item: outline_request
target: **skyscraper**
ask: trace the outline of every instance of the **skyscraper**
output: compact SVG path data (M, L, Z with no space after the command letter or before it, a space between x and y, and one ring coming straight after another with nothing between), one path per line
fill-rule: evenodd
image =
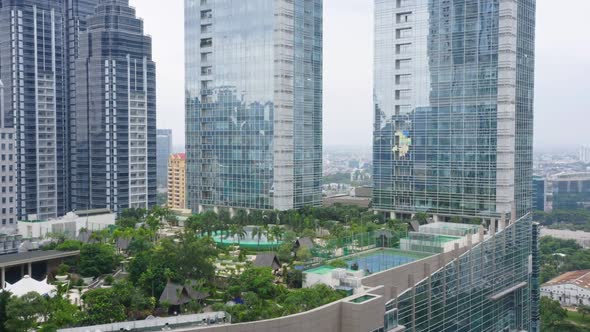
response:
M25 220L29 215L41 219L53 218L65 213L70 207L70 149L71 91L76 89L72 81L73 65L77 52L78 32L84 29L84 16L92 11L98 0L29 0L19 1L1 0L0 5L0 76L6 87L6 97L4 101L6 126L15 128L16 146L15 153L17 172L17 217Z
M532 201L532 154L536 0L375 0L375 56L374 197L373 208L399 218L408 218L417 213L425 213L437 220L456 218L482 220L491 225L512 211L513 218L522 220L518 227L524 227L524 234L534 234L521 239L526 242L519 253L536 262L538 258L536 231L531 221ZM523 324L512 322L511 326L527 326L536 331L538 320L538 276L533 271L517 302L523 312L514 312L515 318L528 320Z
M168 179L168 163L170 156L172 152L172 130L168 129L157 129L157 181L159 187L166 187Z
M5 86L5 121L9 127L14 127L16 131L16 145L15 154L17 165L17 213L20 218L25 218L29 215L34 215L39 219L51 218L63 213L66 209L66 179L65 166L67 158L66 141L68 133L64 78L65 73L64 26L63 3L59 1L35 0L14 1L2 0L0 4L0 77Z
M76 155L75 180L73 184L73 206L78 210L108 207L115 212L128 208L148 208L156 204L156 144L155 65L151 57L151 38L143 33L143 22L135 16L135 10L129 6L128 0L100 0L94 14L87 18L87 30L80 35L80 45L76 68L76 104L74 125L76 129L75 143Z
M17 229L16 206L16 161L14 156L15 148L15 133L14 128L6 126L5 118L4 99L4 85L0 80L0 223L0 234L11 234L16 233Z
M76 134L75 119L76 91L76 60L78 56L79 48L79 36L86 28L86 17L94 13L99 0L62 0L65 4L63 8L65 12L64 17L65 31L64 35L66 75L65 74L66 97L68 112L67 122L66 126L69 132L67 136L66 147L69 157L65 161L67 166L65 167L66 185L66 212L72 209L72 182L76 179L71 169L75 168L75 138Z
M322 0L185 0L186 100L188 207L196 211L222 207L233 209L274 209L283 210L321 204L322 143Z
M451 217L496 218L503 213L510 213L514 207L519 218L532 210L532 160L535 17L535 0L462 0L458 1L430 0L376 0L374 171L375 190L374 207L403 218L422 211L440 219Z

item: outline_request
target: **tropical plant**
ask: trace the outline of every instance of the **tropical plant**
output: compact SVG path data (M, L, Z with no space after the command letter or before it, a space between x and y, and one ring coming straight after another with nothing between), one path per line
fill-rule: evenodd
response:
M257 239L257 246L259 249L261 239L264 234L264 230L263 229L259 227L255 227L252 231L252 237Z

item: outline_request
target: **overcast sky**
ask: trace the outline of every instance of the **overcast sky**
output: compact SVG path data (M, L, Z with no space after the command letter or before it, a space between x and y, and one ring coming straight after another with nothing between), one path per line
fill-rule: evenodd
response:
M537 0L537 50L535 144L537 149L567 145L590 144L590 35L590 0ZM353 145L370 146L372 131L372 32L372 0L324 0L324 145ZM184 99L183 0L129 0L136 8L139 16L145 20L146 33L153 36L153 56L157 63L158 115L158 128L173 128L175 146L184 145Z

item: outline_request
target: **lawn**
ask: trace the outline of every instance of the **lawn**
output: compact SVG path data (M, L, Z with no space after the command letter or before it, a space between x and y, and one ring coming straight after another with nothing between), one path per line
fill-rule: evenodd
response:
M586 315L584 318L582 315L575 311L568 311L567 314L568 317L567 320L579 326L587 327L590 328L590 315Z

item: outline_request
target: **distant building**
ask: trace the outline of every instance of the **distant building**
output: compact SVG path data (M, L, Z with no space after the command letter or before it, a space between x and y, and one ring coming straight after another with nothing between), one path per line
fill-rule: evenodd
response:
M370 208L372 199L369 197L356 197L349 194L339 194L341 195L336 195L323 198L322 205L324 207L331 207L335 205L354 206L361 208Z
M570 173L558 175L553 181L553 210L566 209L570 209L585 208L590 206L590 173Z
M144 34L142 20L136 17L134 8L130 7L128 0L101 0L94 14L87 18L87 30L80 35L80 46L76 69L76 109L74 122L77 129L75 139L76 161L74 169L75 179L72 184L73 208L77 210L108 208L115 213L128 208L149 208L155 205L157 200L156 167L156 115L155 64L152 60L152 38Z
M158 187L166 187L167 183L168 173L168 164L169 158L172 152L172 129L157 129L157 179Z
M168 165L168 197L167 206L172 209L186 209L186 155L182 153L170 155Z
M533 210L538 211L545 211L546 207L546 181L544 177L534 176L533 179Z
M569 307L585 305L590 305L590 270L582 270L578 271L573 271L565 273L541 285L541 296L547 297L559 301L562 306Z
M582 145L579 149L578 157L580 161L586 163L590 163L590 146L586 145Z

